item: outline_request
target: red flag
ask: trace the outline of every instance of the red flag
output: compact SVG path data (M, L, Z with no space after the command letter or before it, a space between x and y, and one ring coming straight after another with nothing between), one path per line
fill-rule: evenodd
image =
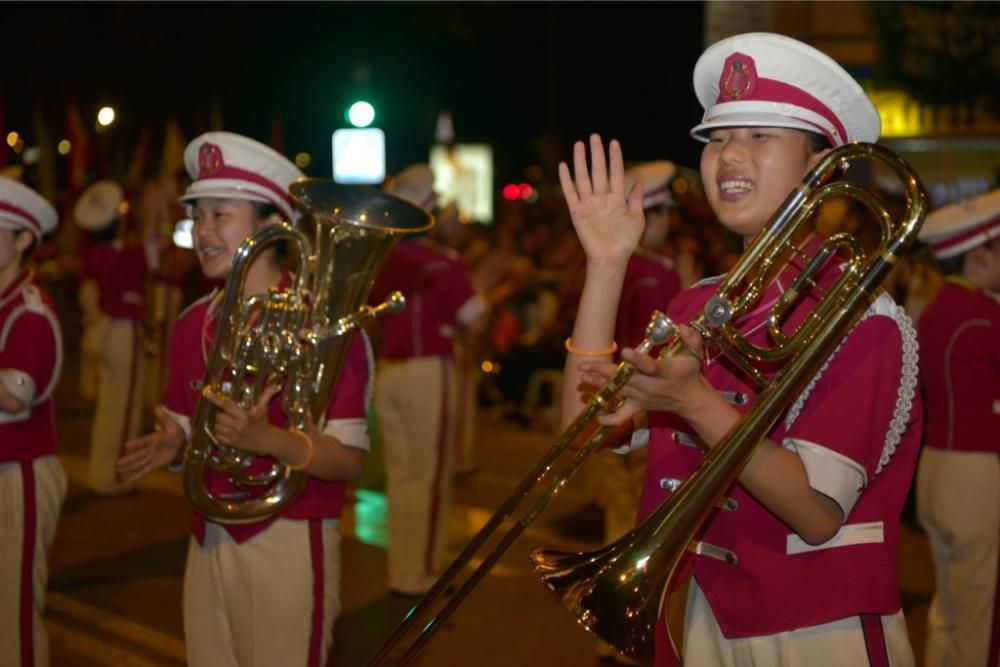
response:
M86 176L87 168L90 158L90 144L82 117L81 117L74 101L68 98L66 104L67 125L68 139L71 145L69 155L69 182L74 195L82 191L86 183Z

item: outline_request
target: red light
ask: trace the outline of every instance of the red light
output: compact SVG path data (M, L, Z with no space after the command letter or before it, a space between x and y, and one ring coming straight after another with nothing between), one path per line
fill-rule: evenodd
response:
M518 196L523 200L527 200L531 197L533 193L533 189L531 185L527 183L521 183L517 188L518 192Z
M521 188L515 184L508 184L502 188L502 196L509 201L514 201L521 197Z

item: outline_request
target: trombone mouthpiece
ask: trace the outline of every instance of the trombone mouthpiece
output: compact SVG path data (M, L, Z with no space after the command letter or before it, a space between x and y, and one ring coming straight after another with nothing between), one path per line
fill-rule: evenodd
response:
M672 320L666 315L660 311L654 311L648 324L645 331L645 337L637 348L640 352L645 353L653 347L663 344L672 336L676 334L676 327Z

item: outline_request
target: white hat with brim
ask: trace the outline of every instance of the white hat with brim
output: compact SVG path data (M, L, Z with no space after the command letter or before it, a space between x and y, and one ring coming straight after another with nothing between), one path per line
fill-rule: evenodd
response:
M643 208L647 210L664 205L673 205L674 201L670 187L677 170L675 164L669 161L662 160L637 164L625 170L625 192L629 193L636 182L641 183L643 192Z
M292 162L270 147L244 136L226 132L210 132L197 137L185 148L184 161L189 176L194 180L179 201L189 206L199 199L238 199L269 204L275 207L287 221L294 222L299 218L288 192L289 186L304 175Z
M32 189L16 180L0 175L0 229L25 230L39 238L53 231L57 227L58 215L55 209L40 195Z
M436 204L437 196L434 190L434 173L426 163L418 163L407 167L392 178L385 188L386 191L415 205L427 211L431 211Z
M74 206L73 217L79 227L87 231L100 231L110 226L120 215L120 208L123 201L123 187L113 180L101 180L88 187L81 195Z
M747 33L725 39L708 48L697 62L694 72L694 89L705 112L701 123L692 128L691 135L706 142L711 129L730 127L776 127L800 129L821 134L835 147L854 141L875 142L880 135L881 121L876 109L859 84L833 59L809 45L785 36L769 33Z
M1000 236L1000 188L975 197L937 209L928 215L919 235L919 239L928 245L935 256L940 259L948 259L965 253Z

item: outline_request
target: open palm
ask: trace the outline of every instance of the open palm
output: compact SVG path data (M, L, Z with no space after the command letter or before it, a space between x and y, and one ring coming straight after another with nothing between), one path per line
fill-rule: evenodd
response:
M624 189L624 167L620 145L615 139L609 143L607 162L601 138L594 133L590 138L591 166L588 171L584 142L574 144L573 175L566 163L559 163L560 182L579 239L590 262L625 262L638 245L644 226L641 185L637 183L628 194L627 201Z

